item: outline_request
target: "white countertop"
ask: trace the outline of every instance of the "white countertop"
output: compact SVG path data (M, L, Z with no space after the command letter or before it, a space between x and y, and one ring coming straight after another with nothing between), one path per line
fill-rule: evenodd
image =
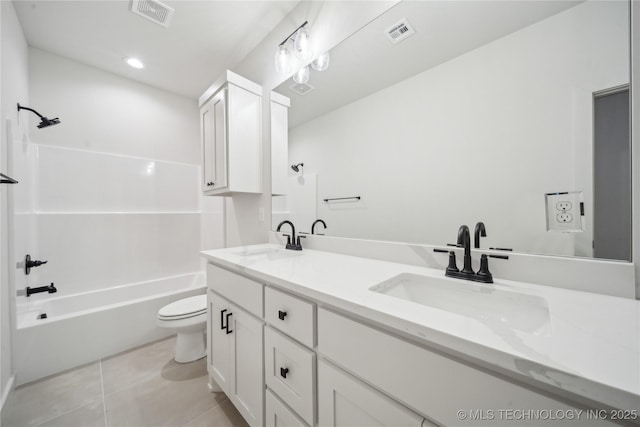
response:
M458 314L370 291L370 287L403 273L442 277L444 271L314 250L286 251L280 245L265 244L205 251L201 252L210 262L337 308L379 324L424 343L452 353L516 378L568 396L577 395L615 408L640 410L640 301L504 280L494 277L495 284L482 284L492 291L517 292L535 300L543 307L535 321L512 325L480 313Z

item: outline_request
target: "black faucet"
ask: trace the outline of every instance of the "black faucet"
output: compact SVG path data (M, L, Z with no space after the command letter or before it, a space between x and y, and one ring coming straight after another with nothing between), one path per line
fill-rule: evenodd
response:
M281 227L286 224L288 224L292 231L292 236L287 235L287 243L285 248L291 250L295 250L299 251L303 249L300 242L300 238L305 236L299 236L296 238L295 228L293 222L286 220L281 222L278 226L276 232L280 232Z
M311 233L312 235L315 234L315 230L314 232L315 226L319 223L321 223L326 230L327 226L325 222L321 219L317 219L312 225L311 229Z
M459 227L457 242L458 247L464 247L464 262L462 271L458 270L456 263L456 256L454 251L449 251L449 264L446 269L445 276L485 283L494 283L488 265L488 258L486 254L481 254L480 268L477 273L474 272L471 265L471 252L470 235L468 226L463 225ZM476 231L478 228L476 225Z
M470 234L469 229L467 225L461 225L458 231L457 245L462 245L464 249L463 266L462 273L467 274L475 274L471 266L470 238Z
M475 227L474 232L474 248L478 249L479 247L480 249L480 237L487 237L485 224L482 222L478 222Z
M28 297L33 294L43 292L54 293L58 292L53 283L52 282L49 286L45 286L39 287L34 288L26 287L26 296Z

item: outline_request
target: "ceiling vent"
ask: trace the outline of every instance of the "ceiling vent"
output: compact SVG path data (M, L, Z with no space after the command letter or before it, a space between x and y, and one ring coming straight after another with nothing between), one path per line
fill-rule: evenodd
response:
M411 27L407 19L403 18L402 20L397 23L386 30L385 34L390 41L394 44L396 44L404 40L414 34L415 30Z
M131 11L157 24L168 27L173 16L174 9L156 0L132 0Z
M290 86L290 90L291 90L296 93L303 96L307 94L315 89L314 87L308 84L304 83L295 83L294 85Z

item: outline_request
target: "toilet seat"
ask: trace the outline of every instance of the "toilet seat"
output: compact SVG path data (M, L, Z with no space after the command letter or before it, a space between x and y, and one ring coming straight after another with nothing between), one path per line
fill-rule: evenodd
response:
M207 299L206 295L199 295L187 298L169 304L161 308L158 313L158 319L163 320L177 320L189 318L201 315L205 313L207 309Z

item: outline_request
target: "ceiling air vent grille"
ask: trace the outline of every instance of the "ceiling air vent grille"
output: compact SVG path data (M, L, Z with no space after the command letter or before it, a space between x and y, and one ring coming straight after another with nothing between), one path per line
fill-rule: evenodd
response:
M171 21L174 11L174 9L156 0L132 0L131 11L157 24L168 27Z
M294 85L290 86L290 90L291 90L296 93L303 96L307 94L315 89L314 87L308 84L304 83L295 83Z
M404 40L415 33L415 31L410 25L407 19L405 18L400 21L386 30L385 34L390 41L394 44L396 44Z

